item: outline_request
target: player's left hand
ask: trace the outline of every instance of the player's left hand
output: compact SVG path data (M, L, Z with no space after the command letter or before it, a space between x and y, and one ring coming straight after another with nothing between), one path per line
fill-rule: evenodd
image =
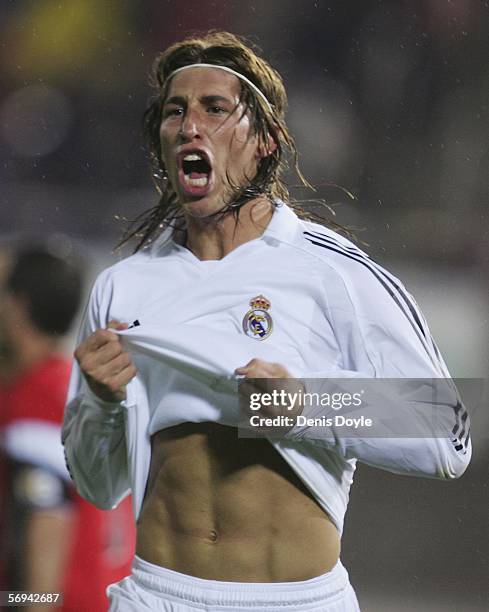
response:
M235 374L244 377L239 386L240 406L245 415L259 414L265 417L273 417L282 415L294 418L302 413L303 406L302 399L304 388L302 381L293 377L286 367L278 363L273 363L255 358L245 365L235 369ZM258 401L269 397L271 401L260 401L261 406L258 412L250 408L252 396Z

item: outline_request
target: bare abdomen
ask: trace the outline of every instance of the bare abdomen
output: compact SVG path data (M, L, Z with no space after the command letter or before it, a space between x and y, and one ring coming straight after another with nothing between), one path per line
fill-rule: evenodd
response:
M266 439L238 439L236 429L211 423L195 424L187 423L156 433L152 439L152 457L147 489L137 529L137 554L147 561L182 573L215 580L249 582L279 582L305 580L329 571L338 559L340 546L338 533L328 517L290 468Z

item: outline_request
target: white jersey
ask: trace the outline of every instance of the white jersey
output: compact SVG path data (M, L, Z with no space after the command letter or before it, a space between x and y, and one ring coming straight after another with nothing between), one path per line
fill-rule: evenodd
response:
M103 404L91 392L74 364L63 433L67 461L80 493L100 507L112 507L132 489L136 518L141 507L150 463L150 436L157 431L180 423L209 421L235 426L240 419L233 371L255 357L284 365L294 376L313 379L376 378L436 379L449 376L418 307L398 280L370 260L361 250L332 230L298 219L290 208L280 203L263 235L236 248L221 260L201 261L166 234L151 247L105 270L95 283L80 334L80 341L113 319L135 325L119 334L138 367L138 374L128 386L127 399L120 404ZM333 428L295 427L286 439L269 440L313 493L341 532L356 459L396 472L450 479L462 474L470 459L471 451L466 414L455 395L435 407L446 427L446 436L410 438L340 439ZM414 409L407 397L395 397L395 410L406 419L426 425L418 407L432 401L429 390Z

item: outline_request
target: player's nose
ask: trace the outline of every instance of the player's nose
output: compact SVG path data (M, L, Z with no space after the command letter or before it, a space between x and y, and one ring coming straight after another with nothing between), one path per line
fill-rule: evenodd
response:
M182 122L180 128L179 133L183 140L190 141L201 136L202 128L202 122L200 116L198 112L194 110L188 109L184 116L183 115Z

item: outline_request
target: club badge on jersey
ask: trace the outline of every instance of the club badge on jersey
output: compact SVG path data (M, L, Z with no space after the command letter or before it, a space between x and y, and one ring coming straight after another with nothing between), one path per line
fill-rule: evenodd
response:
M273 327L272 317L268 311L270 309L271 305L270 301L262 295L258 295L250 300L249 305L250 303L251 308L245 315L242 322L243 330L246 335L257 340L264 340L272 333Z

